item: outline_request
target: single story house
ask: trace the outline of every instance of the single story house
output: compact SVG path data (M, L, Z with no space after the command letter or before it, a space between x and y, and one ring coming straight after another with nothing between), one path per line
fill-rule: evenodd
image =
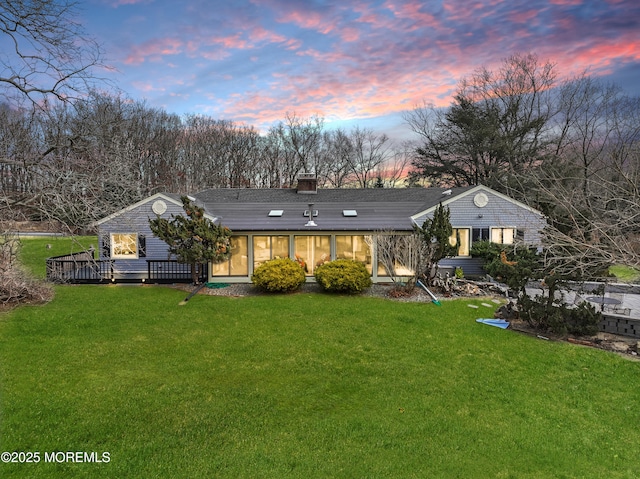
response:
M207 280L213 282L250 282L253 271L263 262L278 257L290 257L304 263L311 281L316 265L338 258L351 258L364 262L375 282L391 281L384 268L378 264L375 248L371 242L372 235L382 232L411 233L415 225L422 225L440 203L448 207L454 232L452 241L459 239L458 256L442 260L440 267L461 267L466 275L482 273L478 263L469 256L470 245L479 240L489 240L499 243L511 243L517 240L534 245L540 244L540 232L547 222L542 214L528 206L482 185L458 188L350 189L317 189L315 177L303 174L296 189L210 189L192 195L211 220L232 230L232 253L229 261L208 266ZM99 259L111 261L114 278L142 278L150 268L150 260L169 260L167 245L152 234L148 224L150 218L184 214L179 195L158 193L96 222L99 239Z

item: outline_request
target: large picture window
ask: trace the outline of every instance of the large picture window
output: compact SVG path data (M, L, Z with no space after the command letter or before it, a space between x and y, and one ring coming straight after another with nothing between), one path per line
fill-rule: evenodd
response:
M115 259L138 259L138 233L111 233L110 238L111 252L111 257Z
M232 236L230 239L231 255L229 259L225 262L212 265L212 276L248 276L248 236Z
M336 235L335 239L336 243L336 251L335 255L336 259L350 259L364 263L369 273L371 274L373 265L372 259L371 248L364 235Z
M313 275L315 267L331 260L330 239L330 235L323 236L295 236L294 241L294 246L295 258L304 266L306 275Z
M254 269L269 260L276 258L285 258L289 257L289 236L253 236L253 247Z

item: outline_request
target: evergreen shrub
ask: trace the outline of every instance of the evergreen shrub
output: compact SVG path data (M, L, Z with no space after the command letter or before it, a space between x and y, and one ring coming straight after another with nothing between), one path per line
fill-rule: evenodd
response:
M266 262L256 268L251 278L254 285L268 292L291 292L297 290L306 280L304 270L299 263L289 258L278 258Z
M540 296L532 298L524 294L519 300L520 317L537 329L551 331L557 334L592 335L597 333L601 315L593 305L584 302L572 308Z
M370 275L363 263L357 261L345 259L339 259L319 265L315 271L315 276L316 280L324 290L329 292L350 293L360 293L366 288L370 287L372 283Z

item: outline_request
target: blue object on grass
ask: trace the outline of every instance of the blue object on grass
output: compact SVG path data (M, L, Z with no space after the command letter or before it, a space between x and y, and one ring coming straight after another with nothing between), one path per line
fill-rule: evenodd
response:
M504 329L508 328L510 323L508 321L501 319L485 319L481 318L476 320L477 322L497 327Z

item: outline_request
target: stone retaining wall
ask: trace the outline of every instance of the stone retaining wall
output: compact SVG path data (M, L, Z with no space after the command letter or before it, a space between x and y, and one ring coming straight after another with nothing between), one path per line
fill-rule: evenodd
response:
M601 321L599 324L599 330L603 332L632 337L640 339L640 319L637 319L604 313Z
M615 293L640 294L640 284L635 284L604 282L568 282L563 284L563 288L583 293L602 294L602 289L604 285L604 293ZM529 287L539 289L544 289L539 281L532 281L526 286Z

